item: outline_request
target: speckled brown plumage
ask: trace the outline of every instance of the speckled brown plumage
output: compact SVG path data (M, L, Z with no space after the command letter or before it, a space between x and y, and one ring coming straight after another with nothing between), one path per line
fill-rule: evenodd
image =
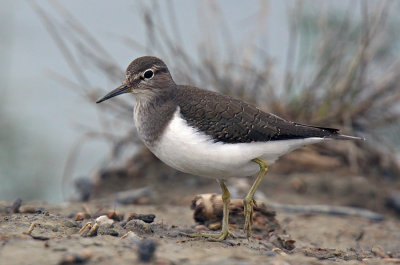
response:
M299 124L285 120L275 115L260 110L254 106L228 96L194 87L186 86L179 86L174 100L180 108L181 114L188 124L205 133L213 138L215 142L235 143L261 142L278 140L297 139L312 137L333 137L340 136L337 129L317 127Z

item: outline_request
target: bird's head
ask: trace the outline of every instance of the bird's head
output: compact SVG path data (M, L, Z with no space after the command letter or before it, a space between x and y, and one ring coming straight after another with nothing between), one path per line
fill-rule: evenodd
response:
M126 93L131 93L135 95L138 100L151 98L155 96L170 92L176 88L176 84L172 78L166 65L163 61L158 58L150 56L143 56L145 57L140 57L131 62L126 71L126 78L122 85L113 90L95 103L100 103L113 97Z

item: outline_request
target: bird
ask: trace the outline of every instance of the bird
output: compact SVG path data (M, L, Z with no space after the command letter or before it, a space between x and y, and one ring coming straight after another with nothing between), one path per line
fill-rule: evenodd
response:
M152 56L143 56L132 61L126 69L126 77L120 86L110 92L95 103L99 103L125 93L133 94L135 99L133 118L139 137L147 148L163 162L171 167L183 172L204 177L215 178L221 187L223 204L223 215L221 232L217 234L211 234L203 233L198 236L213 240L222 241L232 234L229 228L229 215L230 193L225 183L229 178L257 175L255 180L243 202L244 206L244 230L248 239L251 234L253 208L255 204L254 195L260 183L268 171L271 164L285 154L306 145L332 140L362 140L363 138L341 134L338 129L329 128L307 125L286 120L276 115L264 111L253 105L230 96L192 86L176 84L166 64L159 58Z

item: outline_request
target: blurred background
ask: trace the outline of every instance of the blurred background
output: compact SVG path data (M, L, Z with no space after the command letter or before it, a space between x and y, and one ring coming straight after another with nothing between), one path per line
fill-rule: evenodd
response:
M341 128L344 133L368 138L365 143L345 142L307 147L285 157L273 167L270 188L281 187L276 192L288 191L317 198L322 194L327 202L333 202L327 193L336 198L348 194L355 194L354 200L336 203L377 209L398 199L400 182L399 155L400 112L399 17L399 3L392 1L254 1L250 2L212 1L54 1L0 1L1 22L0 57L0 200L29 199L59 202L77 195L73 190L96 186L97 194L158 183L179 181L189 194L198 190L219 191L214 181L183 176L158 162L138 141L132 118L134 99L129 95L98 105L93 102L124 80L124 70L134 58L145 55L156 55L167 63L176 82L205 88L242 98L285 118L315 125ZM365 200L373 200L372 204L364 205Z

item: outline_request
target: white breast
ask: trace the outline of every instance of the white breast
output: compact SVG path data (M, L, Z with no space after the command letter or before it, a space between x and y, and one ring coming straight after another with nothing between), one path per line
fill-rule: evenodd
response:
M262 158L271 163L284 154L304 145L320 142L324 140L323 138L312 138L264 142L242 143L234 144L217 142L213 142L211 137L203 133L188 125L186 121L181 116L178 107L172 119L165 129L157 143L152 146L148 146L151 151L161 160L168 165L178 170L188 173L201 176L219 178L240 177L253 175L259 171L259 165L251 161L253 158Z

